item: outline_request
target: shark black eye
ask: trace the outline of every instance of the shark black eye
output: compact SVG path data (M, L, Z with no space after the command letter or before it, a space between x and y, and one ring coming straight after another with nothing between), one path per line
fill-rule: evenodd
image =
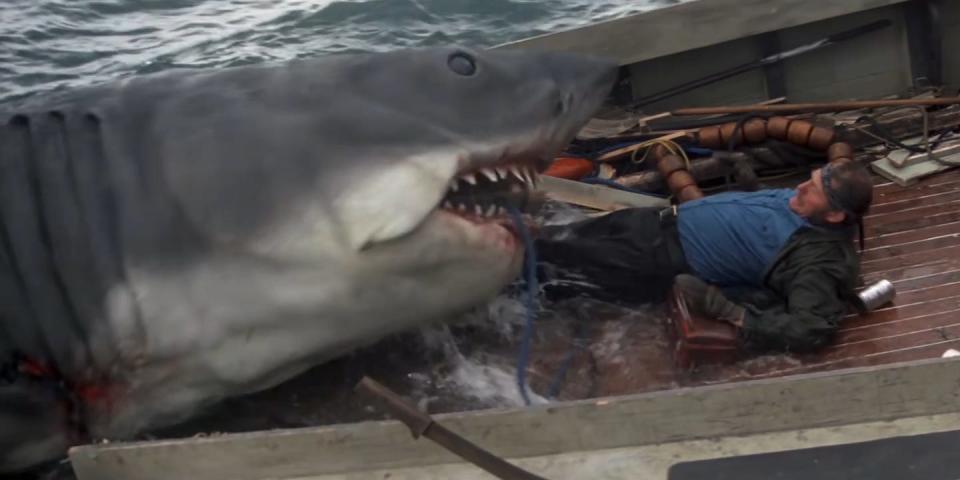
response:
M472 56L462 52L458 52L451 55L448 59L448 65L451 70L456 73L463 76L472 76L476 71L476 64Z

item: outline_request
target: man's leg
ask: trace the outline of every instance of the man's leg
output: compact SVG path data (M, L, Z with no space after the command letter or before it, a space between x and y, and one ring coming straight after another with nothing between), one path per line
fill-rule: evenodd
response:
M606 300L639 303L662 301L671 285L674 276L687 270L672 219L659 208L636 208L617 211L604 216L572 224L536 242L537 253L541 262L547 265L546 286L548 296L585 295ZM594 286L576 288L576 280L582 280Z

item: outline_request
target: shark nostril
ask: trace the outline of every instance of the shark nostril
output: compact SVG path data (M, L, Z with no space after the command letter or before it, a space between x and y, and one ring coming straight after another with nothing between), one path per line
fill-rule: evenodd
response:
M556 102L554 106L554 112L555 116L561 116L567 113L571 110L574 100L574 95L570 92L560 95Z

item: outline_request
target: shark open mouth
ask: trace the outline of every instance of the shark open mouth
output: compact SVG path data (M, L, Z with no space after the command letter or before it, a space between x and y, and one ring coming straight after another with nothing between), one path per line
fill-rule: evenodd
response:
M532 193L536 188L538 180L537 168L531 163L518 162L485 167L461 173L451 180L448 190L440 205L443 210L477 223L490 222L504 223L510 221L509 214L510 210L522 212L528 211L531 205Z

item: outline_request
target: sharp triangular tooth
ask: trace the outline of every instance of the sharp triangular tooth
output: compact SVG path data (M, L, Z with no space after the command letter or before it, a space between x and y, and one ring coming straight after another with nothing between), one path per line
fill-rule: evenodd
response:
M497 174L496 173L493 169L489 168L486 168L481 170L481 174L482 172L490 181L495 182L498 180Z
M501 206L498 206L496 209L496 213L499 215L504 215L506 212L505 208Z
M516 178L523 182L527 182L524 176L521 172L521 169L515 166L514 166L510 168L510 170Z
M463 212L467 212L466 211L467 208L465 204L459 204L457 207L458 210Z
M490 205L487 210L486 212L486 216L492 216L496 214L497 210L497 206L495 205Z
M481 206L479 205L475 205L475 213L478 215L482 216L483 214L483 210Z
M451 201L449 200L443 202L442 207L445 208L452 209L453 207L453 205Z
M501 179L507 179L509 175L509 172L508 168L500 167L496 169Z
M524 168L523 170L523 174L526 179L527 183L530 183L531 185L535 185L537 179L536 174L533 170L528 168Z
M456 178L450 182L450 184L449 189L454 192L458 191L459 186L459 182Z
M468 183L472 185L476 185L477 183L476 178L474 174L466 174L461 176L462 179Z

